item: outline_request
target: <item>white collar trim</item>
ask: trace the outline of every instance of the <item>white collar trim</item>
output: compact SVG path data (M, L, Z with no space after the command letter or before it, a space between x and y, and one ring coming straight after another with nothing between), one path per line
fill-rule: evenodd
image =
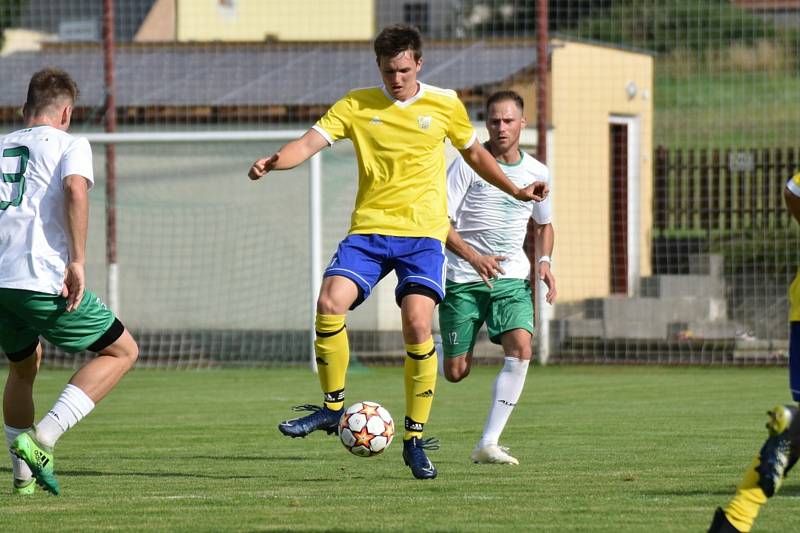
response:
M393 104L401 108L405 108L411 105L418 100L424 95L426 86L424 83L417 81L418 86L418 90L416 94L410 98L404 101L400 101L394 98L391 94L383 84L380 87L383 92L389 100L393 102Z

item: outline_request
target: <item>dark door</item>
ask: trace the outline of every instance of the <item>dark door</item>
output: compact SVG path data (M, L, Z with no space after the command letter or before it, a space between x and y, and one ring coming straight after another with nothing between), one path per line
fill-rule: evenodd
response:
M627 270L628 260L627 248L628 214L628 126L624 124L610 124L610 174L611 178L610 189L610 287L612 294L627 294L628 282L628 274Z

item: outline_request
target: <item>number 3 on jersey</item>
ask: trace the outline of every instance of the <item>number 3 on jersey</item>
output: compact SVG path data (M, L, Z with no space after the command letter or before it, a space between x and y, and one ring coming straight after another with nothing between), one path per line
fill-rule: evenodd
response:
M19 158L18 168L18 172L14 173L10 173L2 172L3 183L19 183L16 196L10 200L0 200L0 210L5 210L10 206L19 206L22 200L25 188L25 178L24 174L26 171L29 158L29 149L25 146L16 146L18 147L4 149L2 153L2 158Z

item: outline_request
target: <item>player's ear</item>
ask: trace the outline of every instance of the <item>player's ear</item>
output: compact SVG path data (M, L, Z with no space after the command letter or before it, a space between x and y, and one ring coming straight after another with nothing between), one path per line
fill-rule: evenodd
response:
M521 120L521 124L522 128L524 128L526 127L528 123L526 117L524 116L522 116Z
M27 120L28 116L28 112L29 110L27 102L26 102L21 109L21 113L23 118L23 120Z
M72 110L73 109L72 105L66 105L63 109L61 115L60 124L63 126L69 126L71 118Z
M416 72L418 73L421 69L423 63L423 59L421 56L416 62Z

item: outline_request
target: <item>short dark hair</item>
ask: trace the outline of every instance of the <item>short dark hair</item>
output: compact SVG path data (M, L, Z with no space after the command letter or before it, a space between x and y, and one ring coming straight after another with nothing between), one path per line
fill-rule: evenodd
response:
M487 115L491 106L496 103L508 100L510 100L514 102L521 112L524 111L524 103L523 99L516 91L510 90L501 90L490 95L486 102L485 110Z
M49 67L36 72L31 78L28 88L26 103L27 112L29 116L36 116L45 112L62 98L69 98L73 104L79 96L78 86L68 73L58 68Z
M416 62L422 57L422 38L420 33L416 28L402 24L396 24L384 28L375 39L374 44L374 48L377 62L382 58L392 58L407 50L412 50Z

